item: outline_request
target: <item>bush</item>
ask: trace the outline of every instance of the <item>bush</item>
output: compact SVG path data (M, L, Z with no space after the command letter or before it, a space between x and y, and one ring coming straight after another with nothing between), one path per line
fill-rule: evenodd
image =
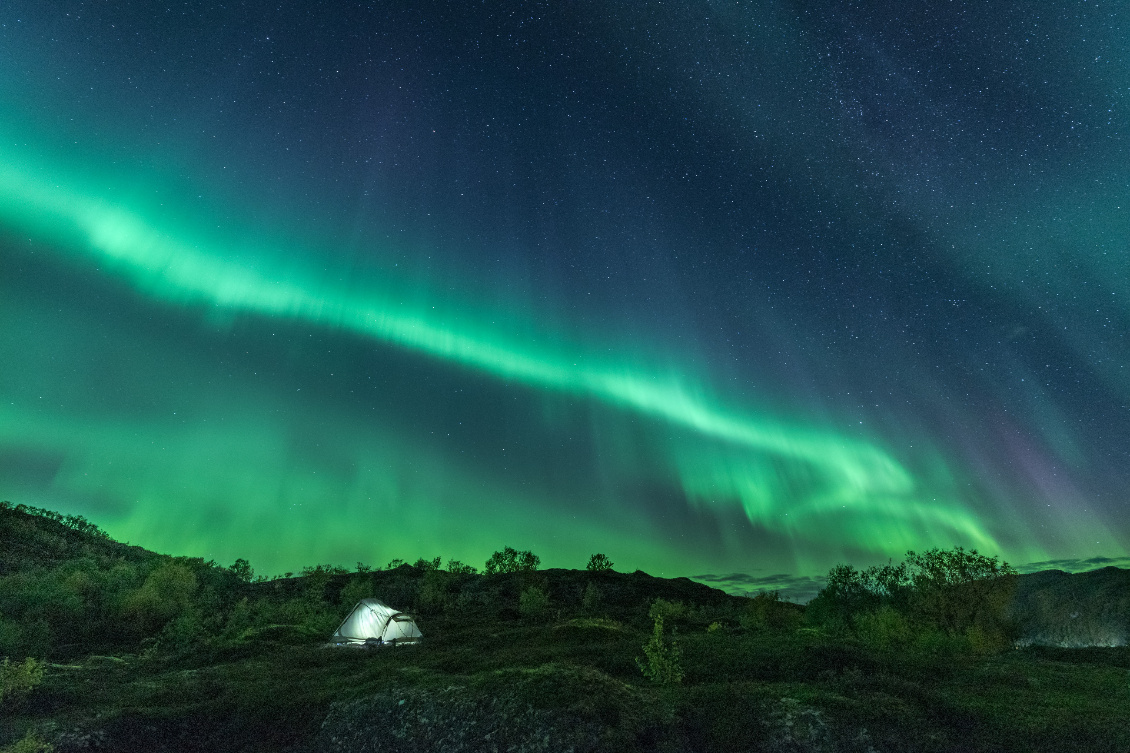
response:
M21 663L14 663L5 657L0 664L0 704L6 700L13 701L24 697L42 682L44 674L44 664L29 656Z
M429 569L424 575L416 601L417 607L425 611L440 612L447 606L448 598L447 588L449 573L436 569Z
M598 586L594 583L588 583L583 591L582 600L582 610L588 613L593 613L600 609L603 600L601 592Z
M485 574L489 575L520 572L532 572L537 570L540 563L540 558L529 551L518 551L510 547L506 547L501 552L495 551L486 563L484 570Z
M18 741L10 745L0 749L0 753L52 753L54 747L50 744L46 742L33 731L28 731L26 735Z
M546 611L549 604L549 596L544 588L537 586L530 586L522 591L519 598L519 611L522 616L527 617L541 617Z
M413 564L415 568L425 571L430 571L439 570L441 563L441 557L437 557L429 561L428 559L420 558Z
M636 662L645 677L659 685L668 685L680 683L684 676L681 664L681 651L674 637L668 639L664 633L664 620L662 616L655 616L652 636L643 647L645 659L637 658Z
M374 592L372 577L366 574L360 574L352 576L341 592L338 600L341 607L346 608L351 608L357 604L361 599L372 597Z
M752 598L742 613L739 621L741 626L747 630L767 630L775 632L780 632L794 629L799 625L801 616L797 606L781 601L778 591L766 592L762 591Z
M903 615L888 605L884 605L879 610L858 615L855 619L855 632L862 642L874 650L887 651L904 648L911 640L913 636L910 624Z
M591 556L586 569L591 572L596 572L611 571L613 568L613 563L605 554L598 553Z
M125 615L132 620L140 636L152 636L162 630L166 624L190 608L197 586L196 576L189 567L180 563L170 562L155 569L149 574L142 586L127 596L124 605Z
M686 614L686 607L682 602L676 601L672 602L661 598L656 598L652 603L649 609L649 617L654 620L667 621L684 617Z
M190 609L171 620L165 625L158 638L157 644L162 650L171 651L187 647L204 637L205 631L198 612L194 609Z

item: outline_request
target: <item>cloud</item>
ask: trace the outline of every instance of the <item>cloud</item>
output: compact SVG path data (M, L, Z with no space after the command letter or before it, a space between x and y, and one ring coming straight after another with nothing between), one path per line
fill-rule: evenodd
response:
M809 602L824 586L827 578L823 576L799 576L785 573L769 574L730 573L726 574L704 574L691 576L692 579L734 595L753 596L762 591L777 591L783 599L799 603ZM1061 570L1074 573L1098 569L1111 566L1130 569L1130 556L1118 557L1098 557L1058 559L1018 565L1017 569L1022 575L1047 570Z
M706 574L691 576L692 579L717 588L733 595L746 596L753 596L762 591L777 591L783 599L800 603L808 602L823 588L826 578L822 576L800 576L784 573L757 575L745 573L732 573L728 574Z
M1029 563L1016 566L1017 570L1023 574L1055 569L1073 573L1097 569L1110 566L1124 568L1130 568L1130 556L1116 557L1108 557L1099 556L1085 559L1080 558L1058 559Z

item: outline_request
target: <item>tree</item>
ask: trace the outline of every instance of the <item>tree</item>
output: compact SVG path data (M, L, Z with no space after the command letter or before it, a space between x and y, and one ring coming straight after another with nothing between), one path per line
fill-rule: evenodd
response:
M930 632L958 637L980 650L1005 646L1012 631L1006 612L1015 590L1017 572L1006 562L955 546L952 550L933 549L921 554L910 551L904 563L871 567L859 572L849 565L838 565L830 571L826 586L807 607L806 616L815 623L853 630L857 634L889 636L872 642L891 645L907 641L906 628L923 635Z
M586 569L591 572L596 572L611 571L613 568L613 563L605 554L598 553L591 556Z
M740 618L740 623L743 628L749 630L765 630L779 632L795 628L800 619L800 612L795 605L782 601L778 591L762 591L750 599Z
M495 551L485 564L484 572L488 575L521 572L532 572L537 570L540 563L540 558L529 551L518 551L510 547L506 547L501 551Z
M246 582L251 582L254 576L254 572L248 560L239 558L227 569L232 573L241 581Z
M447 571L453 574L476 574L478 569L473 566L467 565L458 560L450 559L447 566Z
M986 557L975 550L965 551L961 546L950 550L933 549L921 554L910 551L907 556L912 592L909 605L914 616L952 635L963 635L975 628L984 633L1003 636L1011 630L1006 615L1006 610L1014 595L1017 583L1017 571L1006 562L998 562L998 557Z

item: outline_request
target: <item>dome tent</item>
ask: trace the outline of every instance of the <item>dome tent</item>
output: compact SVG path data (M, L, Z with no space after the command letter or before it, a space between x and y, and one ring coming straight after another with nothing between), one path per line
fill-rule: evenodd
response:
M332 636L331 645L339 646L398 645L417 642L423 635L412 618L407 614L396 610L373 597L360 600Z

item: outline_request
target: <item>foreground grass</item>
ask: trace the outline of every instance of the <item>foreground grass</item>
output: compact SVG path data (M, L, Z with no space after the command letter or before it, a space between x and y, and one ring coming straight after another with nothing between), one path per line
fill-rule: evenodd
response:
M610 620L563 620L543 623L485 618L458 622L435 621L422 645L374 651L323 648L316 644L269 641L239 643L165 656L89 657L81 661L50 667L43 685L17 709L9 728L13 739L32 727L71 741L96 740L105 749L273 751L307 749L333 703L407 689L479 688L487 692L521 672L538 672L551 679L586 667L644 697L653 712L627 722L638 750L649 749L658 735L689 751L784 750L1029 751L1130 751L1130 650L1085 651L1024 649L985 659L938 660L903 656L875 657L807 630L785 635L695 631L681 634L688 676L680 687L657 688L644 683L633 661L647 635L642 628ZM562 698L530 699L534 705L575 703L573 689ZM623 714L609 699L608 719ZM602 698L586 700L599 708Z

